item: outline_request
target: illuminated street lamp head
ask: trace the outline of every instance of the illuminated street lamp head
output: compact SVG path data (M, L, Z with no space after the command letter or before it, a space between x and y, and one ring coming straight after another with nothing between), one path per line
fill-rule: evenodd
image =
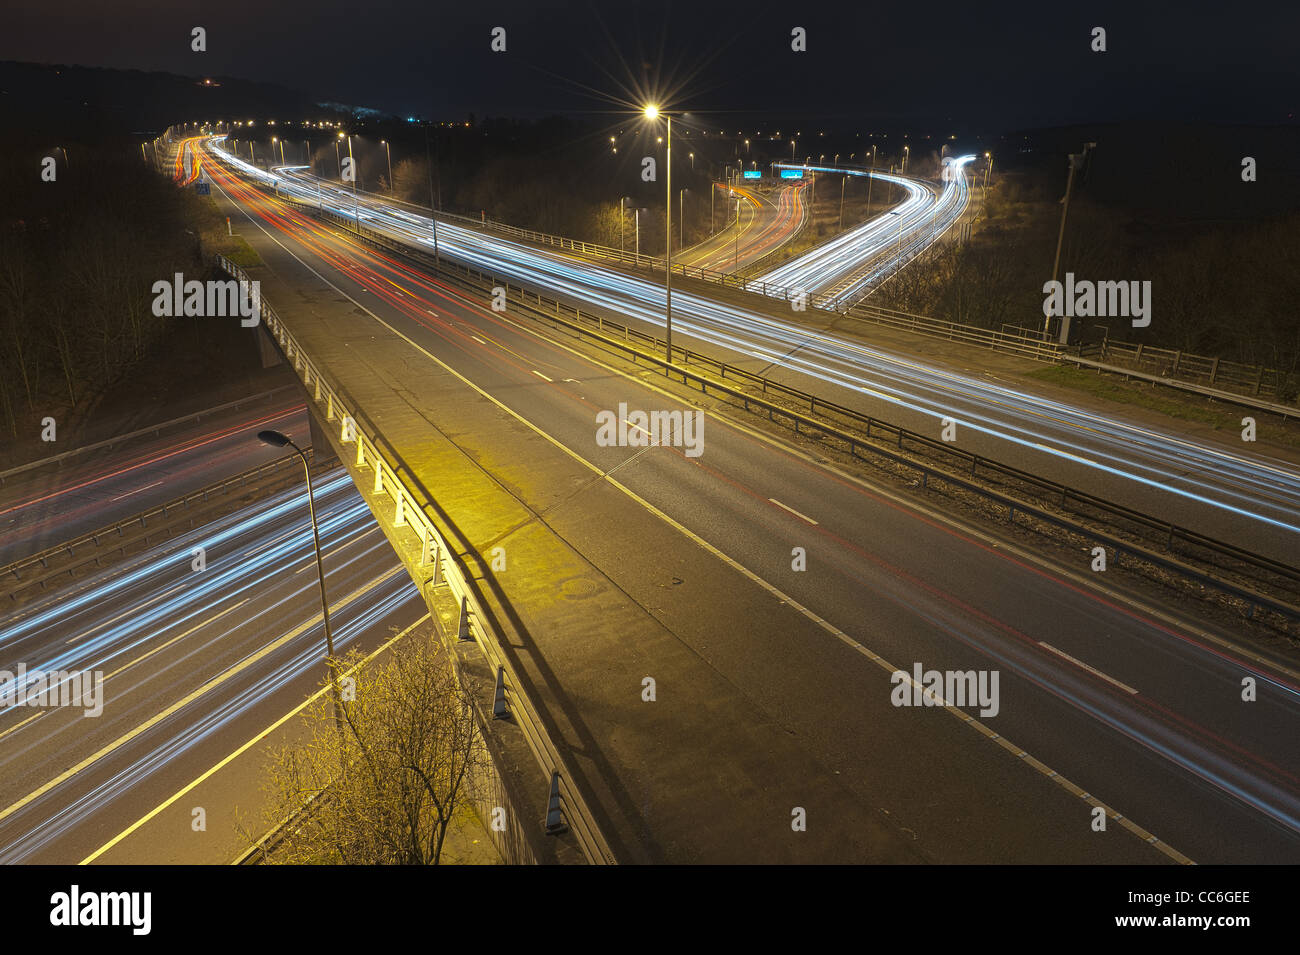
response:
M655 119L659 114L659 107L653 104L649 104L644 109L644 115L649 119Z

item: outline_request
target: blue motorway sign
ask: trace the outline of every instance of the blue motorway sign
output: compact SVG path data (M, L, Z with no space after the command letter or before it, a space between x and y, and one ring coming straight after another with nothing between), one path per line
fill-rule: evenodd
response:
M791 169L783 169L781 172L781 178L788 179L803 179L803 170Z
M743 173L743 178L748 179L762 179L762 172L759 170L745 170Z
M210 194L210 184L205 181L197 181L195 185L196 194L205 196Z

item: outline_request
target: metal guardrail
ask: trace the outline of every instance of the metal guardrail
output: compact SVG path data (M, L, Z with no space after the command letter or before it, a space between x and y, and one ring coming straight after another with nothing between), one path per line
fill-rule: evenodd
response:
M1112 365L1078 356L1064 355L1060 359L1060 363L1122 376L1127 379L1135 378L1143 381L1209 397L1218 401L1252 409L1266 411L1284 418L1300 416L1300 407L1269 402L1249 394L1232 392L1200 385L1190 381L1175 379L1148 373L1124 366Z
M265 298L261 299L261 319L320 410L326 426L334 424L340 428L340 443L356 445L356 467L368 467L374 471L374 492L386 494L393 503L393 526L409 526L422 541L421 567L429 567L433 583L443 579L461 608L461 631L475 642L493 672L501 674L514 719L551 786L557 782L565 819L585 857L593 864L612 864L616 861L565 759L550 738L538 710L527 695L501 645L503 636L491 630L472 574L449 544L427 511L434 503L420 498L406 486L397 467L389 461L377 438L367 434L359 409L349 407L349 400L328 382ZM235 279L248 280L246 272L224 256L217 256L221 268Z
M1056 361L1068 353L1067 347L1027 328L1009 334L1005 327L998 331L860 303L845 308L837 305L832 294L807 295L807 305L853 318L926 336L1012 352L1035 360ZM1080 346L1080 357L1131 363L1140 370L1148 366L1161 376L1205 379L1207 383L1246 389L1255 395L1275 393L1281 376L1274 370L1171 350L1108 340L1103 343ZM502 222L439 212L436 217L482 231L491 231L537 244L552 246L653 271L664 271L664 258L633 254L612 248L512 226ZM801 290L741 277L732 273L675 265L674 274L786 301L799 294ZM427 207L368 192L371 197L426 211Z
M1162 378L1170 378L1236 390L1253 396L1277 395L1284 376L1276 370L1259 365L1252 365L1192 354L1182 351L1107 339L1100 342L1085 343L1078 347L1078 357L1104 363L1121 365Z
M1300 622L1300 608L1196 569L1186 563L1005 494L869 442L886 435L902 451L905 441L960 462L973 480L979 470L1028 485L1059 498L1062 509L1073 503L1092 509L1112 519L1132 523L1162 538L1167 551L1178 541L1300 586L1300 569L1192 531L1064 485L1037 476L771 380L686 348L673 346L673 363L664 358L665 343L656 337L562 303L443 258L440 266L477 278L481 289L500 285L525 310L615 350L624 352L633 362L645 361L707 393L725 394L740 401L747 412L753 406L766 411L769 418L790 420L796 432L816 432L844 443L853 455L860 448L920 472L923 488L933 478L1005 507L1012 522L1018 512L1115 549L1117 555L1126 554L1244 602L1251 617L1257 609L1266 609L1288 619ZM723 380L730 378L760 387L763 393L781 396L809 407L808 416L676 364L678 354L684 362L713 367ZM366 228L359 238L417 261L423 266L433 267L433 258ZM852 434L811 415L834 414L865 429L865 434ZM645 352L632 344L634 340L654 348ZM565 310L574 316L573 322L562 317ZM595 330L581 326L584 318Z
M755 293L774 300L790 302L802 295L808 307L923 335L1016 353L1037 360L1053 361L1063 352L1063 346L1029 330L1011 334L869 305L859 302L847 307L837 303L833 295L808 293L803 290L709 269L675 264L672 273L684 278L693 278L742 292ZM526 242L567 250L651 272L664 272L664 258L635 253L513 226L491 219L476 219L452 213L438 212L434 218L481 232L493 232ZM305 202L294 202L305 212L322 215L355 232L357 228L355 220ZM395 202L432 214L427 207L364 191L369 197L387 202Z
M134 515L130 518L110 524L50 548L0 567L0 583L17 583L8 593L11 600L19 593L39 583L43 590L48 580L56 577L73 576L77 570L91 563L99 565L105 543L112 539L122 540L124 531L135 527L147 528L150 520L171 517L176 511L187 509L193 504L207 501L211 497L224 494L279 471L296 467L297 461L293 458L279 458ZM76 551L93 546L94 554L41 576L33 568L49 571L51 563L57 558L76 556ZM126 545L124 541L116 549L123 550ZM23 577L30 570L35 576Z
M285 840L293 828L324 807L333 796L331 790L321 790L312 796L307 803L290 814L229 863L236 866L260 864L268 858L269 854Z

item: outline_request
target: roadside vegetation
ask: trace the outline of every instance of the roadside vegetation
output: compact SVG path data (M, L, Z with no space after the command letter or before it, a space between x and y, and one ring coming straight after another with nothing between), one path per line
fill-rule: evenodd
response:
M257 259L243 240L230 236L212 201L178 188L141 159L138 146L72 146L68 162L55 150L57 177L53 182L42 181L40 149L16 147L0 163L0 352L0 435L16 443L34 439L44 418L53 417L66 438L66 426L110 392L138 378L187 368L187 355L214 355L212 335L222 332L208 323L153 316L153 284L180 272L188 278L205 278L204 252L226 252L251 265Z
M1300 371L1300 216L1294 213L1272 219L1240 222L1192 221L1102 203L1082 191L1072 198L1059 272L1092 279L1152 281L1152 322L1148 328L1134 329L1127 318L1077 318L1076 340L1116 339L1272 368L1290 377L1279 398L1294 400ZM1059 200L1062 189L1052 177L1027 171L1001 175L992 187L969 244L943 243L892 279L868 300L873 304L990 329L1008 325L1037 329L1043 327L1043 285L1051 276L1061 211Z
M306 734L300 743L273 752L265 787L269 795L265 818L268 831L293 818L268 861L278 864L433 865L453 860L444 856L449 832L470 811L470 787L485 767L486 758L471 700L463 691L441 645L425 638L400 642L386 661L365 663L355 651L341 661L341 723L336 721L328 693L305 712Z

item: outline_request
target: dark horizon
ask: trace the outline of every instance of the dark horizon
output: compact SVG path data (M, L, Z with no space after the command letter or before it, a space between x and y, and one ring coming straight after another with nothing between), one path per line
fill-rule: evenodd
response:
M806 124L950 127L958 133L1153 119L1224 124L1294 124L1300 85L1295 82L1294 41L1300 17L1294 10L1264 10L1240 18L1180 9L1176 16L1109 3L1083 11L961 7L919 15L910 8L886 10L799 8L767 1L720 7L634 3L613 11L591 3L505 2L459 10L391 0L354 13L335 0L318 3L316 17L238 0L201 14L156 10L134 1L105 8L85 2L62 2L10 12L11 27L0 41L0 59L148 70L276 84L328 102L438 120L476 116L616 115L650 96L726 127L794 115ZM207 53L190 51L190 27L207 29ZM1106 28L1107 52L1090 50L1092 27ZM791 51L791 28L807 30L807 52ZM491 52L491 29L506 28L506 52Z

